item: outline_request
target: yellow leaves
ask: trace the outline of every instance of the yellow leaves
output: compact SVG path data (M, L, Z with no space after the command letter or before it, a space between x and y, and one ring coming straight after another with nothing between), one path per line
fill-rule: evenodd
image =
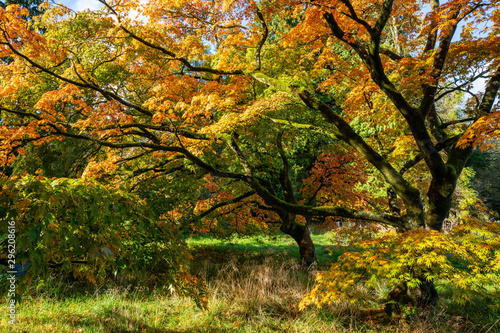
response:
M225 11L229 11L233 6L236 2L235 0L223 0L222 3L222 9L225 13Z
M60 103L70 103L82 106L79 100L75 100L76 97L81 97L82 94L78 87L72 84L66 84L60 89L46 92L38 101L34 108L48 111L54 109L54 106Z
M164 215L166 216L171 220L177 220L183 217L184 216L184 212L180 209L179 208L175 208Z
M236 108L235 98L231 97L223 97L218 94L201 94L193 97L189 106L186 106L186 110L182 117L190 121L194 121L197 119L203 118L207 119L212 118L212 111L222 112L226 112Z
M337 263L333 264L329 270L319 274L314 289L301 301L301 308L314 304L319 307L342 299L359 300L356 288L359 283L365 283L368 288L373 287L376 280L389 278L393 286L405 281L410 287L415 288L419 285L422 277L429 281L437 279L446 280L458 287L461 292L453 297L458 302L465 301L476 292L481 292L483 285L498 290L500 261L500 225L496 223L486 223L471 220L455 228L448 234L420 229L409 231L401 234L389 233L372 238L359 241L355 246L356 252L347 252L339 257Z
M6 80L0 88L0 97L5 98L13 97L11 98L14 99L16 98L13 95L17 93L19 89L28 84L28 82L17 75L16 77L12 78L13 79Z
M193 35L187 36L180 41L181 42L175 43L174 47L177 51L177 57L183 57L189 59L198 59L199 55L203 54L205 50L205 46L202 42L200 38Z
M165 123L169 120L177 118L173 112L173 109L171 109L165 110L168 112L162 112L163 110L161 109L166 109L166 106L165 108L161 107L157 107L152 109L160 110L154 114L152 119L154 123L161 124ZM151 108L151 104L147 104L149 108L150 106Z
M116 12L120 13L124 13L128 14L132 11L138 10L140 5L143 1L133 0L119 0L121 1L113 0L109 0L106 2L111 5Z
M33 29L33 27L38 25L39 18L32 17L28 20L29 13L28 9L19 7L18 5L9 5L6 10L0 9L0 21L5 23L0 30L2 32L0 35L0 40L3 44L0 49L0 56L5 56L10 55L16 52L21 52L32 60L39 58L44 54L47 53L47 41L43 35L38 32L38 29Z
M17 15L25 16L29 16L29 11L27 8L23 7L22 7L18 4L10 4L12 5L8 5L5 9L6 12L10 13L14 13Z
M261 99L251 104L247 105L243 112L234 112L236 105L229 107L232 104L225 104L230 112L223 115L219 121L202 129L202 133L225 133L237 130L243 127L248 127L254 125L263 115L282 110L285 105L291 101L289 97L286 93L280 92L275 94L271 97L266 99ZM233 101L229 99L228 103L233 103ZM221 104L224 105L222 100Z
M311 6L306 10L304 19L299 24L292 28L290 32L284 36L280 44L285 47L295 47L298 45L310 44L307 46L315 48L323 46L322 42L318 36L329 35L329 31L322 17L322 11L319 7ZM293 13L289 14L293 16Z
M467 130L458 141L457 146L459 148L465 149L471 146L478 146L482 151L493 146L489 140L490 139L500 136L500 111L498 111L481 117L471 126Z
M47 1L45 1L41 3L38 7L41 11L45 11L46 10L50 7L50 3Z

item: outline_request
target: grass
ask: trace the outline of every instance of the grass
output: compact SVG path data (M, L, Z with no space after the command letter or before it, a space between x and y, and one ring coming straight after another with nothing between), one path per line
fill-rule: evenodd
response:
M18 322L14 327L7 324L7 316L0 316L0 332L227 332L433 332L500 332L499 316L488 308L485 299L461 308L446 302L446 296L432 312L418 314L410 318L388 318L378 309L360 309L355 304L343 303L321 309L310 308L299 312L298 304L304 294L308 292L314 283L314 272L302 272L298 266L298 250L294 242L283 236L234 238L224 241L219 241L206 238L193 238L188 242L193 254L192 272L205 283L209 295L208 310L202 311L189 299L173 293L165 286L150 288L138 285L119 286L112 283L96 288L56 279L49 281L42 291L24 297L18 308ZM328 254L328 234L314 235L321 267L335 260L339 253ZM372 299L374 306L387 290L387 286L381 285L376 293L366 291L366 297ZM442 296L453 290L447 288Z
M233 237L224 240L198 236L188 239L188 245L195 251L210 251L212 257L217 257L218 254L230 253L237 254L240 263L249 260L261 260L279 253L289 258L293 258L299 261L299 250L295 241L286 235L264 236ZM331 240L332 234L328 232L314 233L312 236L314 241L320 269L327 269L332 262L336 261L338 256L343 252L337 251L331 246Z

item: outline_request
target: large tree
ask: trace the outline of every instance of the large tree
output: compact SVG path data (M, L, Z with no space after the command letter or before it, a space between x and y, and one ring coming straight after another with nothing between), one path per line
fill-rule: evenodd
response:
M181 169L191 170L194 177L204 173L231 187L231 195L208 210L243 201L262 211L273 211L282 231L292 236L300 246L302 260L307 266L316 258L307 226L296 218L339 217L385 224L402 231L424 228L440 232L449 211L458 178L475 145L498 133L498 112L494 103L500 84L498 1L400 1L269 1L260 3L241 1L169 1L151 0L140 6L139 1L101 1L104 9L94 12L73 13L61 6L48 11L38 24L47 32L43 36L26 26L25 13L13 7L1 11L0 56L14 57L15 61L0 68L2 84L0 92L2 117L0 157L8 165L28 142L38 143L66 137L90 141L108 150L105 158L91 162L84 175L89 176L118 171L147 175L156 172L171 174ZM314 177L312 162L299 161L301 145L317 156L337 145L350 146L364 162L344 164L365 170L378 197L387 190L387 205L348 203L338 200L310 200L300 190L307 175L292 174L299 166ZM446 99L463 91L472 97L459 103L459 110L450 110ZM479 94L470 90L480 79L487 83ZM327 184L331 193L351 190L320 182L322 189Z

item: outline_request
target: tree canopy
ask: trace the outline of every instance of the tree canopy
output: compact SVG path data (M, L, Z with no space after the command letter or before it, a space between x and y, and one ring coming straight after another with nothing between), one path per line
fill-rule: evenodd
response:
M475 146L484 147L500 133L497 97L500 84L499 1L360 1L356 0L270 1L103 1L101 10L75 13L62 6L54 6L33 22L26 21L27 10L14 5L0 11L0 57L12 57L14 61L0 65L1 160L4 165L13 164L28 144L37 145L68 137L93 143L101 149L84 170L83 177L107 177L108 182L133 184L162 175L169 182L183 182L184 177L206 183L212 190L196 193L197 204L188 210L201 218L219 210L225 216L241 211L240 222L262 228L274 223L298 242L306 265L316 260L307 225L312 218L345 219L384 224L401 232L423 228L442 233L460 175Z

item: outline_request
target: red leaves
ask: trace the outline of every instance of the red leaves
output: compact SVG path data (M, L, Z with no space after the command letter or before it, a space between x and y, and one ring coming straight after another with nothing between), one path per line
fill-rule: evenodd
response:
M338 149L333 152L320 154L317 159L310 173L310 177L306 178L303 182L305 186L300 190L305 202L311 202L314 200L325 205L328 204L351 207L359 206L361 197L363 196L362 191L356 191L355 186L364 180L366 176L358 169L359 163L352 152L346 152Z

